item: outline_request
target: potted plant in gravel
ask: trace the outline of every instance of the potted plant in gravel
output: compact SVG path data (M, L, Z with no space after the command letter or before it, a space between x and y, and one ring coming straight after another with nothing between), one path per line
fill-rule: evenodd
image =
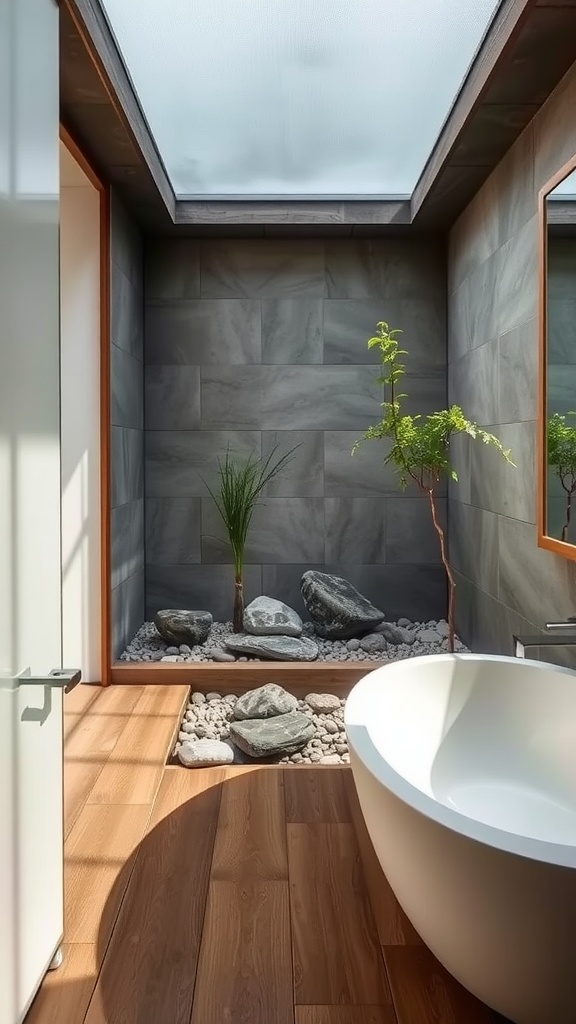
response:
M566 422L566 416L576 416L576 412L568 412L565 416L555 412L548 420L547 429L547 460L548 468L553 470L558 477L561 485L566 494L566 500L564 520L561 533L562 542L568 542L571 521L573 496L576 489L576 426L569 426Z
M457 474L450 462L450 444L453 434L464 433L473 439L495 448L506 461L512 465L509 450L505 450L499 439L465 418L462 408L455 406L425 416L402 414L402 402L409 396L398 392L397 385L405 373L405 366L399 359L409 353L400 348L396 336L402 332L398 330L390 330L388 324L382 321L377 324L377 334L368 340L368 349L379 348L382 373L378 380L388 389L389 399L382 403L384 415L379 423L370 427L352 449L352 455L364 440L384 439L392 443L384 461L384 465L393 464L398 472L399 485L403 490L411 480L428 499L434 528L439 538L440 552L448 583L448 601L449 651L454 652L454 607L455 581L447 556L445 535L438 517L437 500L437 487L445 476L457 481Z
M209 492L215 503L226 528L233 557L235 578L234 583L233 630L237 634L243 631L244 600L243 595L243 571L246 540L254 509L264 488L289 463L298 445L279 458L275 458L278 446L274 447L270 454L264 459L252 453L243 462L235 461L228 448L224 460L218 460L220 480L219 493L215 493L206 483Z

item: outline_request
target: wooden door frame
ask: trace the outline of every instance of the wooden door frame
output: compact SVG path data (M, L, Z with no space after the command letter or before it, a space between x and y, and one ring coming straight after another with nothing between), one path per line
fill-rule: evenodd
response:
M64 125L60 123L60 140L99 194L99 288L100 292L99 305L100 318L99 341L99 429L100 449L99 453L100 479L100 611L101 615L100 632L100 681L103 686L110 685L112 664L111 649L111 622L110 617L111 595L110 508L110 294L110 192L108 184L101 179L71 133Z
M576 545L554 538L547 533L547 468L546 445L547 413L547 261L548 252L546 197L566 176L576 170L576 155L569 160L543 185L538 194L538 375L536 469L537 491L537 545L569 560L576 560Z

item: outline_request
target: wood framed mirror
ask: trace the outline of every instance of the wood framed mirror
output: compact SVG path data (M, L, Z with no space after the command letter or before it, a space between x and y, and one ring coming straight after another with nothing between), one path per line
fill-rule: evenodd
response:
M539 192L539 392L538 433L538 545L567 558L576 559L576 154Z

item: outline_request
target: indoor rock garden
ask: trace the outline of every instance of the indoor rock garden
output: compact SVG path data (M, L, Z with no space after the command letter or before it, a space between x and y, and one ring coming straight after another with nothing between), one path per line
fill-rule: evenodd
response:
M244 634L232 633L232 623L212 625L205 643L223 643L223 648L208 648L204 655L201 646L180 645L178 658L185 660L222 656L230 651L243 651L238 660L251 658L293 660L299 655L289 652L298 643L301 657L336 661L355 660L370 663L447 650L448 622L411 623L406 618L391 623L344 580L322 573L304 573L303 588L318 617L304 624L297 614L282 603L266 597L258 598L247 607L244 619ZM331 765L348 763L349 757L343 719L344 700L335 694L311 692L300 700L276 683L268 683L238 697L231 694L192 692L178 735L173 758L188 767L216 764L257 762ZM310 592L334 596L334 603L312 604ZM467 649L456 638L456 650ZM342 614L336 614L336 599Z
M449 626L447 622L411 623L407 618L391 622L344 579L311 570L302 576L302 595L311 620L304 623L298 614L282 602L262 595L244 609L242 633L233 632L233 623L213 623L210 613L165 610L158 613L155 622L144 626L131 646L137 652L136 657L178 662L221 661L364 661L368 669L385 660L438 652L448 648ZM309 694L301 701L276 683L268 683L239 697L217 692L192 692L180 729L173 756L186 767L214 764L262 762L304 764L346 764L349 758L343 721L343 700L335 694ZM457 638L456 650L466 650Z
M466 651L454 631L454 582L438 512L437 493L441 480L458 478L450 463L450 440L457 433L496 449L511 464L510 454L497 438L468 420L457 406L424 416L402 414L405 396L397 388L406 370L400 359L406 354L385 322L380 322L367 347L378 349L388 399L382 403L383 419L366 431L361 441L385 441L384 465L391 464L397 470L399 487L415 486L428 501L446 575L448 595L448 619L415 623L403 617L392 621L344 578L312 569L303 573L300 590L307 617L305 622L295 610L271 596L261 595L244 607L243 578L244 550L253 512L267 483L280 473L293 456L294 449L277 459L275 450L264 460L252 456L237 462L229 450L220 464L220 487L217 493L210 491L227 531L234 564L234 593L232 622L214 622L209 610L164 609L157 612L154 622L144 623L123 654L122 660L172 663L239 662L365 662L367 670L386 661L445 651ZM311 668L311 692L301 700L272 681L240 696L216 692L191 692L173 753L173 760L189 767L216 764L261 762L295 764L341 764L349 761L343 718L343 700L335 694L314 692Z

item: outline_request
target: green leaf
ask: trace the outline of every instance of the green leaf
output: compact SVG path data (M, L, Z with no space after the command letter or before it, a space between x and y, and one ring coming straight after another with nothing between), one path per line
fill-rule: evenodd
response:
M255 507L264 488L292 459L299 444L279 458L276 458L277 445L265 460L251 452L244 462L237 462L232 456L228 447L223 461L218 459L220 481L218 491L214 492L204 480L206 487L216 506L226 528L233 557L236 576L241 576L244 562L244 553L248 531Z
M409 355L406 349L400 349L396 336L400 333L397 329L391 330L385 320L377 323L376 334L368 340L368 348L380 348L381 373L377 379L385 388L385 400L381 403L382 419L366 430L362 438L354 443L353 454L365 440L379 440L387 442L388 446L383 459L385 465L393 465L397 472L399 486L405 488L411 479L422 491L432 492L442 477L446 476L457 482L459 478L450 461L450 444L453 436L462 433L493 448L513 467L510 450L505 449L498 438L466 418L462 409L455 405L425 416L403 414L403 403L408 397L406 393L397 391L397 384L406 372L400 357ZM557 459L562 454L562 467L569 466L574 475L574 484L576 488L576 428L566 428L573 431L571 460L568 461L566 448L560 449L557 442L555 451Z

